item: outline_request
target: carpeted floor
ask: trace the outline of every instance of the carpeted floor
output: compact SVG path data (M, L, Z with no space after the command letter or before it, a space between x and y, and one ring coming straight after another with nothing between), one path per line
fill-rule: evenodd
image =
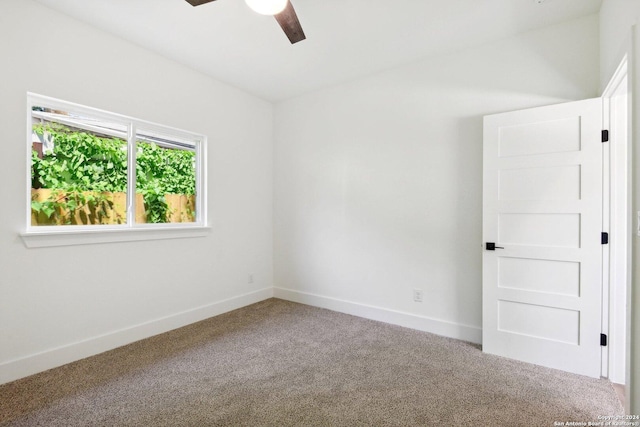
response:
M597 421L599 415L623 414L623 410L610 384L604 380L597 380L484 354L474 345L417 331L276 299L272 299L24 379L0 387L0 426L378 426L553 426L554 422Z

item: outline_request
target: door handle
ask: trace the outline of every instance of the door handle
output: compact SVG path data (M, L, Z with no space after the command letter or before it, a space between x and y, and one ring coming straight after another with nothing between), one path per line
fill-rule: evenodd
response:
M504 247L496 246L497 245L493 242L487 242L485 247L487 251L493 251L496 249L504 249Z

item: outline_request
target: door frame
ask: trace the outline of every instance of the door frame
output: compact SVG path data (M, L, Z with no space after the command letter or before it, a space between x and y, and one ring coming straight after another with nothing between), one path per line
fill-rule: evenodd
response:
M631 82L629 74L630 54L627 50L603 92L603 129L610 130L610 141L603 149L603 229L610 233L610 245L603 247L603 274L602 329L610 338L610 345L602 348L602 375L617 383L624 383L626 387L626 395L629 396L631 311L628 297L631 287L631 233L632 229L631 200L632 164L631 166L632 126L632 118L631 114L632 100ZM626 97L622 103L614 104L619 96ZM620 189L626 190L622 195Z

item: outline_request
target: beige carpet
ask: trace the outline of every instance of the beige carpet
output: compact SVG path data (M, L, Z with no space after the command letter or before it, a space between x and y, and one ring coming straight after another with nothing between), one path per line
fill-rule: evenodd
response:
M599 415L623 414L622 407L609 383L484 354L474 345L421 332L276 299L266 301L0 387L0 426L9 426L281 426L553 426L555 421L595 421Z

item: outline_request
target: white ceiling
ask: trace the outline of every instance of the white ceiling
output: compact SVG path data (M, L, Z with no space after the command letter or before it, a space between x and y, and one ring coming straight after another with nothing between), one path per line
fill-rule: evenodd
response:
M36 0L43 4L156 52L269 101L277 101L387 69L431 55L469 47L598 12L602 0L291 0L308 39L292 46L273 17L259 15L250 10L242 0L220 0L194 8L184 0Z

